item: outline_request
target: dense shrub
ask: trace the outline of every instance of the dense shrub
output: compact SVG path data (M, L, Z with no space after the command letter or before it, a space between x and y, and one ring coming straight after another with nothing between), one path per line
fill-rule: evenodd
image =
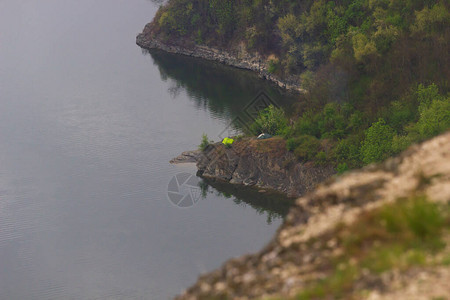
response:
M339 163L337 166L336 170L338 174L343 174L345 172L349 170L349 168L347 164L348 163Z
M416 129L420 136L420 139L424 139L432 137L444 131L450 127L450 97L442 100L437 99L433 100L427 107L421 105L420 110L420 117L416 125Z
M305 113L296 121L295 126L295 133L298 135L309 135L317 137L320 137L320 131L319 126L317 120L317 116L313 113L315 112L310 111L310 112Z
M281 108L277 108L271 105L260 112L257 118L252 125L252 132L257 135L263 133L267 133L273 135L282 135L286 131L288 122L283 110Z
M417 108L413 105L404 102L398 101L393 101L390 106L387 117L387 121L393 129L398 132L402 132L404 125L411 122L415 120Z
M297 158L301 160L314 160L314 159L319 151L320 147L320 141L316 138L312 136L306 135L297 138L298 146L294 149L294 153Z
M349 167L354 168L360 166L360 149L361 141L359 136L350 136L345 139L342 139L338 142L333 151L335 160L338 164L341 163L345 163Z
M326 164L328 162L328 158L326 153L323 151L318 152L315 156L314 159L314 160L317 164L321 165L322 164Z
M298 137L294 137L296 138L290 138L286 140L286 146L288 151L294 151L296 147L298 147L301 143L302 142L302 138Z
M386 158L391 155L392 151L392 140L395 134L392 128L381 118L379 121L372 124L372 126L365 131L365 139L362 144L360 152L364 163L367 164L380 161Z
M326 138L337 138L335 139L341 138L345 136L347 126L346 121L344 117L340 111L340 106L335 103L330 103L324 106L321 118L318 121L319 129L321 133L321 137Z

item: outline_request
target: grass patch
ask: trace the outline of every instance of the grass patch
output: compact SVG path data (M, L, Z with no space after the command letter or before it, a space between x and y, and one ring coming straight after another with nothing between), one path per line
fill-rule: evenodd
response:
M348 264L339 268L330 276L325 279L320 281L315 285L299 294L297 298L299 300L306 300L326 297L328 295L332 295L336 298L344 297L348 290L352 288L353 282L358 278L360 270L356 267Z
M429 201L423 196L406 199L400 199L394 203L379 208L361 215L358 221L350 226L339 226L334 235L338 239L338 243L344 250L343 254L332 262L332 271L326 278L312 283L295 298L300 300L330 298L344 298L353 291L355 282L362 277L363 271L376 275L392 269L405 270L413 266L422 266L427 265L427 256L436 253L444 248L443 234L448 229L450 222L449 205L442 206ZM450 257L445 257L441 262L445 265L450 265Z

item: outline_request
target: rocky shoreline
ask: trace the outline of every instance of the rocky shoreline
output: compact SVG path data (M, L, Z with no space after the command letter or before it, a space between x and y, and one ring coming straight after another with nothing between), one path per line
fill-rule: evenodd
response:
M186 151L171 160L170 161L171 164L192 163L197 163L200 158L202 151L198 150L194 150L190 151Z
M299 197L312 190L320 183L332 176L335 172L333 167L328 165L318 166L310 162L303 163L297 161L293 153L286 150L285 140L275 137L264 140L259 140L252 138L248 138L237 141L229 148L219 143L209 145L205 151L188 151L173 159L170 163L181 163L196 162L199 176L209 179L237 185L252 186L265 190L273 190L293 198Z
M289 76L284 79L272 74L268 70L268 66L266 58L256 53L248 53L243 46L237 49L229 50L222 49L189 43L183 43L178 41L177 43L164 41L152 32L152 23L145 25L143 32L136 36L136 44L142 48L149 50L156 49L171 53L194 57L217 62L237 68L250 70L255 72L263 79L269 80L282 88L298 92L304 92L299 78L295 76Z

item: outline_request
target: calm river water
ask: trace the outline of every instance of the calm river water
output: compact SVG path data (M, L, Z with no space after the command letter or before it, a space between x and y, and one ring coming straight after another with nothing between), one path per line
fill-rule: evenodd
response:
M287 210L287 205L259 194L224 188L220 190L203 185L200 199L193 207L181 209L171 204L167 195L168 184L172 177L181 172L195 174L195 165L169 165L169 160L183 151L197 148L203 132L217 141L218 136L262 89L275 101L282 101L279 92L250 73L196 60L159 53L144 53L135 44L135 36L153 16L158 6L151 1L137 0L0 0L0 299L168 299L195 282L199 274L217 268L227 259L260 249L271 239Z

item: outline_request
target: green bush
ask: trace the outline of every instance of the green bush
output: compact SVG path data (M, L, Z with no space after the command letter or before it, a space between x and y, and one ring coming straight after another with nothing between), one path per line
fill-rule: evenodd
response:
M318 125L317 118L318 120L317 115L310 111L303 114L295 123L295 133L298 135L309 135L317 137L320 137L320 131Z
M333 150L334 158L338 164L345 163L347 167L351 167L352 168L356 167L360 165L360 146L361 142L359 136L350 136L345 139L340 140Z
M273 59L269 59L268 64L268 72L272 74L277 73L280 67L280 62L278 58L271 58Z
M345 129L347 126L344 116L340 113L340 106L336 103L329 103L324 106L321 117L318 119L318 123L322 138L342 138L345 134Z
M339 163L336 169L336 170L338 174L342 174L347 171L349 170L349 168L347 164L348 163Z
M350 115L348 122L348 125L347 130L350 130L355 131L361 128L366 126L366 122L365 119L367 119L361 111L357 111Z
M407 103L403 103L399 101L393 101L390 106L389 111L387 118L388 123L394 130L398 132L402 132L405 125L411 122L415 119L417 108Z
M416 128L420 135L420 138L423 139L429 138L441 133L450 128L450 97L443 100L436 99L432 100L431 104L427 107L421 107L420 112L420 117L416 125Z
M288 122L283 110L281 108L277 108L271 105L269 107L260 112L257 118L254 122L251 127L252 132L257 135L263 133L267 133L273 135L281 135L286 132L288 126Z
M301 138L296 137L294 138L290 138L286 140L286 146L288 151L294 151L296 147L297 147L301 144L302 140Z
M396 135L393 137L392 144L392 153L395 154L399 153L407 149L407 147L411 145L412 141L410 137L408 136L402 136Z
M419 84L416 91L416 96L419 103L419 111L421 111L429 107L430 107L431 104L433 100L440 100L441 97L439 93L439 90L436 84L431 84L427 86L422 85L424 84Z
M439 134L449 129L450 127L450 97L445 97L439 94L437 86L433 84L427 86L419 85L415 93L418 104L419 102L418 112L419 114L417 122L404 126L404 131L406 131L408 135L400 136L394 136L392 145L394 154L401 151L414 142L419 142Z
M379 121L372 124L372 126L365 131L365 139L362 144L360 152L364 163L368 164L381 161L386 158L390 156L392 152L392 140L394 136L394 131L383 119L379 119Z
M200 145L199 144L198 149L202 151L206 150L206 148L213 142L209 140L207 135L203 133Z
M294 153L297 158L301 160L313 160L319 151L320 147L320 141L316 138L312 136L307 135L303 135L303 136L298 137L298 146L295 148Z
M318 152L315 156L314 159L314 161L318 164L326 164L328 162L328 158L326 153L323 151Z

